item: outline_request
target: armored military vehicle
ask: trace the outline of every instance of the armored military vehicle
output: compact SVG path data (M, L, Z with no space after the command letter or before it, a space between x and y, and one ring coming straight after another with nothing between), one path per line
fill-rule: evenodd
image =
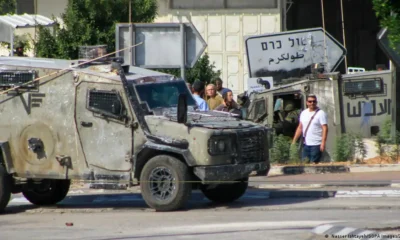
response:
M0 151L0 211L5 209L12 193L21 193L32 203L38 205L56 204L64 199L68 192L72 180L100 183L114 183L140 186L143 198L150 208L160 211L172 211L184 207L193 189L200 189L211 201L227 203L236 200L244 194L248 186L248 179L251 171L269 171L269 129L250 122L243 121L223 113L197 111L195 101L184 81L162 73L124 65L122 58L106 58L89 62L33 58L1 57L0 62L0 83L3 90L0 94Z
M315 94L318 99L318 106L326 112L328 116L328 125L329 131L327 142L326 150L323 155L323 161L331 161L332 159L336 136L346 133L350 133L357 134L364 138L369 138L377 134L383 126L386 120L394 119L394 106L392 102L393 91L392 87L393 81L393 72L389 70L382 71L371 71L353 74L342 74L338 72L324 73L317 71L300 78L290 78L274 83L274 87L257 92L253 92L248 96L242 93L244 117L248 120L264 126L273 128L277 134L281 134L290 137L294 136L298 123L298 118L302 110L306 108L306 96L309 94Z

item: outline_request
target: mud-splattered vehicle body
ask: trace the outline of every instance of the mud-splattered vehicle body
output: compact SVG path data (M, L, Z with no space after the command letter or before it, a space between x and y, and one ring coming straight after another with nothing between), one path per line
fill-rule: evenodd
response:
M68 192L71 180L99 183L111 183L132 185L140 185L143 198L150 207L163 211L175 210L184 206L193 188L200 188L209 199L219 202L228 202L236 200L246 191L248 178L252 171L268 171L270 166L268 153L270 137L269 129L222 113L196 111L195 102L184 81L174 79L169 75L130 66L123 66L119 58L82 64L77 61L50 59L2 57L0 61L0 83L3 91L0 97L0 151L0 211L7 206L11 193L22 192L29 201L38 205L54 204L64 199Z

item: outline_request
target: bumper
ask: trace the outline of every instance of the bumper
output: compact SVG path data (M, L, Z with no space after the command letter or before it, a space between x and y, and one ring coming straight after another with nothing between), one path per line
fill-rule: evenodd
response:
M268 172L270 168L270 164L266 162L259 162L257 163L252 163L232 165L208 166L204 166L194 167L194 174L201 179L203 183L209 181L222 181L220 182L228 181L232 181L247 177L249 176L251 172L255 171L260 172L260 171L269 173Z

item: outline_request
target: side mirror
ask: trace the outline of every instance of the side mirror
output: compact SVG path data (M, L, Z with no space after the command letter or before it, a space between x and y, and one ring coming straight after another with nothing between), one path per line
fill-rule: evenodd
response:
M186 94L180 94L178 98L177 117L178 123L182 123L186 124L187 120L187 101Z

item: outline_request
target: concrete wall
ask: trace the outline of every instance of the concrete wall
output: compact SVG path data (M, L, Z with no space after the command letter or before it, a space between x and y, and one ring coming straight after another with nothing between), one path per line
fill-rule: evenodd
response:
M38 14L51 18L54 16L55 17L59 20L61 20L61 14L64 13L65 9L67 6L68 0L35 0L37 1L37 5L36 9Z

